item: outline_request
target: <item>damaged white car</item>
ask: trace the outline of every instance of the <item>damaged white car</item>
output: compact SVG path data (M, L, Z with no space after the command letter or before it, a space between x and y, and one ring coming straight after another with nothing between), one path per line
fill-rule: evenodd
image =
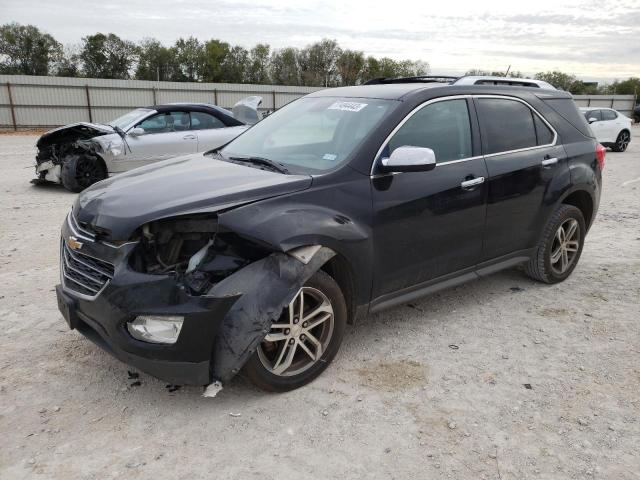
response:
M37 142L36 171L37 178L32 183L60 183L71 192L79 192L110 175L123 172L145 165L181 155L207 151L225 145L259 120L257 109L263 98L253 95L238 102L231 111L210 104L196 103L176 103L136 109L106 124L80 122L57 128L43 134Z

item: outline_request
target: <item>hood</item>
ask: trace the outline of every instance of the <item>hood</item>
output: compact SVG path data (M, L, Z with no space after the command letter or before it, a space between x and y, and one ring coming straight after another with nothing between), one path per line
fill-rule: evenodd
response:
M38 148L62 141L72 141L80 139L87 139L102 135L114 133L114 129L106 125L82 122L70 124L49 131L43 134L39 139L37 143Z
M212 212L308 188L313 180L308 175L287 175L223 161L201 154L193 154L156 163L121 174L95 184L81 194L74 205L74 212L78 221L111 232L107 235L111 241L127 241L136 229L145 223L167 217L202 212Z

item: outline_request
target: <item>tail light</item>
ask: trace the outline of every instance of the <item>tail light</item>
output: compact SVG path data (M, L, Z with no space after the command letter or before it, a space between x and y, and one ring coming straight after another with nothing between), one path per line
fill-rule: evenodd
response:
M605 164L606 148L602 146L599 142L596 146L596 152L595 150L596 157L598 164L599 169L602 171L604 168Z

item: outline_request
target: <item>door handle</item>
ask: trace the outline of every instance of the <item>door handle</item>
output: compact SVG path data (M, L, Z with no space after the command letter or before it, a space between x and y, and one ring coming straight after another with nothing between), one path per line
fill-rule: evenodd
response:
M481 184L485 182L485 177L478 177L472 179L461 182L461 187L464 189L471 189L476 186Z
M183 136L183 139L188 140L192 139L196 139L196 136L193 134L190 134Z
M543 167L548 167L550 166L558 163L558 158L550 158L546 159L543 159L541 163Z

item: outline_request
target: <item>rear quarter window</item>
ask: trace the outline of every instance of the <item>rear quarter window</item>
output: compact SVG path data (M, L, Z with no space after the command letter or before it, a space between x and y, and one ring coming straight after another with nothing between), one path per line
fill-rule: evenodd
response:
M588 137L595 138L584 116L580 113L573 100L569 98L554 98L550 99L542 99L542 101L584 135Z

